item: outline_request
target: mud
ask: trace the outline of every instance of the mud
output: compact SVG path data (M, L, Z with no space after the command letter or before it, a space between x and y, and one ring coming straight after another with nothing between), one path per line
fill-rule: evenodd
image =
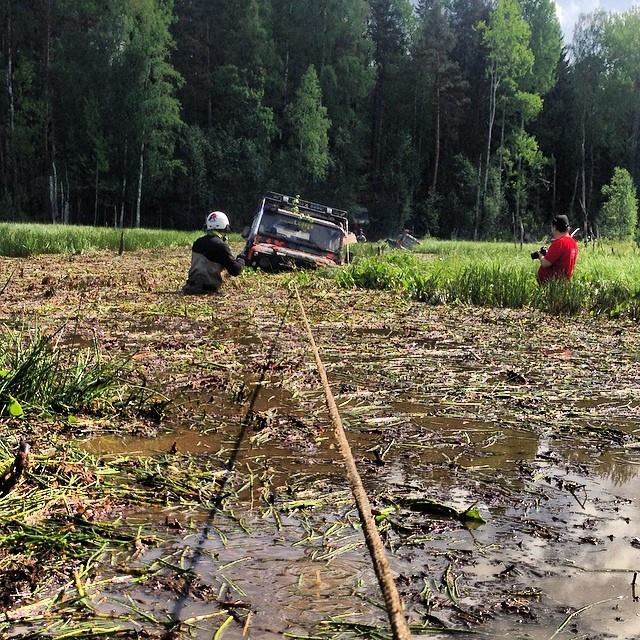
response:
M640 636L640 606L632 582L640 567L640 326L626 322L589 318L554 318L538 312L415 305L392 293L337 290L331 281L312 275L300 288L365 485L378 514L390 510L380 525L411 624L442 625L441 638L450 628L494 638L635 638ZM230 615L224 638L352 637L326 621L384 625L381 599L333 438L309 347L290 296L290 276L247 274L227 282L219 296L186 298L178 292L188 268L188 253L170 252L0 260L0 274L19 266L0 307L3 324L55 328L69 349L96 343L110 356L130 358L139 376L172 401L151 433L128 421L98 426L85 416L69 434L86 451L110 461L124 455L159 459L171 452L177 460L220 457L235 478L221 483L221 494L235 491L230 511L177 505L126 511L129 519L161 532L165 543L142 550L134 564L140 571L162 561L163 569L138 586L126 575L102 590L94 601L99 613L113 615L131 611L131 603L161 623L139 616L123 626L163 636L210 638ZM471 530L458 521L397 506L407 497L424 497L463 510L476 503L487 523ZM4 574L16 583L28 582L37 570L30 564L24 573ZM29 601L1 596L5 609Z

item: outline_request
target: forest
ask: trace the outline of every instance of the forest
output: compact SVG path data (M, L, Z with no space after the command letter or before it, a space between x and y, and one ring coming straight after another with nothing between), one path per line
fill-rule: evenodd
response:
M573 224L590 233L630 239L637 231L635 186L640 178L640 8L616 15L598 11L580 17L571 42L564 42L553 0L167 0L5 0L0 10L0 220L129 227L200 228L204 214L214 208L228 212L236 231L250 220L265 190L294 194L349 210L355 218L368 218L372 238L407 228L419 235L465 239L524 238L543 234L553 213L568 213Z

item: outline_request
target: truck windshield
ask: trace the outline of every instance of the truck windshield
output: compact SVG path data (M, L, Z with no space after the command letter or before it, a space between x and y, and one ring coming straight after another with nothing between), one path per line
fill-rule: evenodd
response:
M336 226L331 226L313 221L313 219L300 218L279 213L265 211L259 226L258 233L262 235L266 235L284 240L288 244L297 244L312 247L321 251L336 252L340 250L343 233L341 229Z

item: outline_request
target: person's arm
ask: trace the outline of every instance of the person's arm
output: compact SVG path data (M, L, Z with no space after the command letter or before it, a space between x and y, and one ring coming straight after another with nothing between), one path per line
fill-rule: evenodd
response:
M222 250L223 258L221 263L233 277L240 274L245 264L243 257L234 258L230 246L226 242L222 242Z
M539 259L542 266L548 268L552 266L555 261L559 258L562 251L560 247L559 243L552 241L545 255L544 256L540 255Z

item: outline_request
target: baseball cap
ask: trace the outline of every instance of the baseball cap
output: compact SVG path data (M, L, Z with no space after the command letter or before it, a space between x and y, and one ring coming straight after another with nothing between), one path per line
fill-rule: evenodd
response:
M554 216L552 223L559 231L566 231L569 227L569 221L568 216L561 214Z

